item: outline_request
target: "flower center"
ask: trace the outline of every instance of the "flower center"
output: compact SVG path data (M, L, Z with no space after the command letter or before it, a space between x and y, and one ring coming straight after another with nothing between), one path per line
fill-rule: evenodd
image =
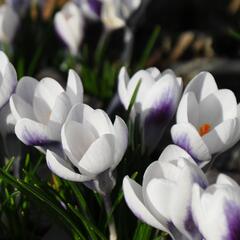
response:
M211 129L211 125L207 123L203 124L199 127L199 132L200 136L203 136L208 133Z

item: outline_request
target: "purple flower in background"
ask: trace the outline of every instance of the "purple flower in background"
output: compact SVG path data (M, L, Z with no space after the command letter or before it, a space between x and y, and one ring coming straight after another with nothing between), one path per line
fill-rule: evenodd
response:
M29 7L30 5L31 0L7 0L6 3L18 13L21 15L23 15Z

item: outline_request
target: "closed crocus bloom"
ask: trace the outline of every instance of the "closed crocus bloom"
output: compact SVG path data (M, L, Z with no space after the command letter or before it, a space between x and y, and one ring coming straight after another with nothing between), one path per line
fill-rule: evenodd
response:
M54 24L57 31L60 36L66 44L73 55L77 55L78 51L78 49L82 41L84 33L84 18L83 18L81 10L79 9L77 5L72 2L67 2L63 7L61 11L57 12L54 18Z
M201 240L201 236L192 218L191 203L192 187L195 182L204 188L207 186L207 181L204 174L187 152L175 145L169 145L163 152L158 160L152 163L146 170L143 179L142 187L133 180L128 177L125 177L123 183L123 188L125 199L129 207L137 217L146 223L154 227L167 232L176 240L183 239Z
M128 142L128 130L126 125L120 117L117 116L113 125L111 121L106 113L100 109L96 110L92 109L90 106L82 104L76 104L71 110L61 132L62 144L67 159L49 150L47 152L47 163L50 169L57 175L65 179L73 181L85 182L86 185L102 194L105 194L111 191L115 184L115 179L113 175L113 172L121 160L126 150Z
M30 77L23 77L18 83L15 94L13 94L10 100L10 106L13 115L17 121L15 128L15 133L20 140L27 145L40 146L44 149L49 146L59 143L61 139L61 128L72 106L77 103L82 102L83 98L83 88L81 80L74 70L70 70L68 76L66 90L64 90L60 84L55 80L51 78L45 78L40 81Z
M232 147L240 138L240 122L237 110L237 105L236 98L233 92L227 89L221 89L219 90L213 77L209 72L202 72L195 77L187 86L178 108L177 113L177 123L171 128L171 133L174 143L180 146L190 153L195 160L202 165L206 164L210 160L212 156L220 153Z
M193 216L204 239L209 240L238 240L240 237L240 188L238 184L233 180L226 175L220 174L217 180L216 184L210 186L205 190L200 187L201 186L195 185L193 187L192 206Z
M101 1L103 2L101 14L101 18L106 28L111 30L120 28L125 26L127 20L131 15L134 11L138 9L141 3L141 0L105 0Z
M12 7L7 4L4 4L0 6L0 41L4 43L11 43L15 35L19 22L19 18L17 14L13 9Z
M11 63L10 63L8 58L5 54L4 52L0 51L0 109L2 109L8 102L10 97L15 90L17 83L17 75L15 69Z
M139 86L135 102L131 110L131 117L133 122L137 116L140 120L140 129L143 130L143 146L147 148L149 152L152 151L158 143L167 125L174 115L182 93L182 79L176 77L173 71L169 70L165 71L161 74L157 68L150 68L145 70L141 70L134 74L130 80L129 76L124 66L119 73L118 88L118 92L120 99L126 110L128 109L133 95L137 86Z

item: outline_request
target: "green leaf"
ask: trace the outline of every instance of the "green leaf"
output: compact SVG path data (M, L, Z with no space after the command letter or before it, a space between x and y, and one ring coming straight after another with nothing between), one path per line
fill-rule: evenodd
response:
M150 238L152 231L152 227L149 226L139 221L136 229L135 232L133 239L133 240L146 239L150 239Z
M127 112L129 116L131 111L131 110L136 100L137 95L141 84L141 80L140 78L135 88L129 104Z

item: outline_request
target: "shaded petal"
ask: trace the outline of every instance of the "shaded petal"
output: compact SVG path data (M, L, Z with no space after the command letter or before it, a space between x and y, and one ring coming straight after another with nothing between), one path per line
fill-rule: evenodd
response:
M205 143L208 147L211 154L220 153L218 152L223 152L231 147L239 140L240 136L240 119L236 118L234 119L230 119L225 121L218 125L211 131L207 134L203 136L203 139Z
M55 80L51 78L45 78L40 81L35 90L33 102L33 107L35 115L39 121L43 123L47 123L49 119L52 110L55 104L55 102L57 98L64 90L59 83Z
M188 92L194 92L198 101L198 102L202 100L210 94L213 93L218 90L218 88L214 78L209 72L201 72L191 80L188 84L185 89L184 94Z
M161 76L161 74L158 68L154 67L151 67L145 70L150 73L151 76L156 80L158 80Z
M81 182L87 181L91 180L91 177L90 177L76 173L70 163L65 160L64 159L64 158L49 150L47 150L46 157L47 164L49 168L53 173L62 178L67 180Z
M216 184L224 184L237 187L239 186L238 183L228 176L224 174L220 173L222 174L219 174L217 179Z
M96 138L96 136L94 132L89 128L87 126L77 122L73 121L70 121L64 124L61 132L61 136L63 148L69 158L74 165L77 166L79 162L85 153Z
M2 77L0 88L0 108L2 108L8 101L11 95L15 90L17 83L17 75L15 70L12 64L11 63L7 63L1 77Z
M80 103L75 105L74 105L69 112L67 117L66 122L70 121L83 122L83 112L84 106L85 104Z
M84 173L85 171L94 175L100 174L101 173L108 169L113 165L114 161L114 155L115 151L114 146L114 136L111 134L106 134L104 135L103 135L92 143L81 159L78 164L79 169Z
M118 92L120 99L124 106L127 111L129 103L128 101L127 90L127 85L129 81L129 76L127 72L126 67L122 67L119 73L118 80Z
M112 169L114 169L122 159L124 155L128 145L128 129L125 123L120 117L116 116L114 124L114 128L115 144L115 152L114 163L111 168Z
M185 94L184 94L180 102L177 110L176 121L178 123L190 123L196 127L199 125L199 105L196 98L195 94L193 92L189 92Z
M10 104L11 111L16 120L18 120L22 118L28 118L34 120L35 120L35 117L32 106L16 94L13 94L10 99L9 105Z
M168 231L166 227L157 220L149 211L144 204L143 199L141 186L133 180L126 176L123 181L123 189L125 200L128 206L133 212L137 218L141 219L144 222L151 226L166 232Z
M200 136L196 129L190 124L187 124L184 123L180 124L175 124L171 129L171 135L174 143L182 148L188 152L198 164L198 160L199 161L203 164L201 161L209 161L211 158L210 151L209 153L208 147Z
M19 96L29 104L32 105L33 103L33 99L35 91L36 88L39 82L35 79L31 77L26 76L26 77L21 78L18 83L17 86L16 90L16 94Z
M15 128L15 132L17 136L24 144L28 145L39 146L43 146L52 144L56 142L56 140L54 139L50 139L49 134L47 127L47 126L44 125L35 121L28 119L24 118L17 121Z
M219 124L223 121L233 118L237 117L237 103L236 98L232 91L225 89L223 89L218 91L207 96L200 104L200 110L199 123L200 125L205 124L209 124L213 127L212 128Z
M70 69L69 71L67 84L66 91L66 92L69 97L71 101L72 105L83 102L83 87L82 82L79 76L74 70Z

